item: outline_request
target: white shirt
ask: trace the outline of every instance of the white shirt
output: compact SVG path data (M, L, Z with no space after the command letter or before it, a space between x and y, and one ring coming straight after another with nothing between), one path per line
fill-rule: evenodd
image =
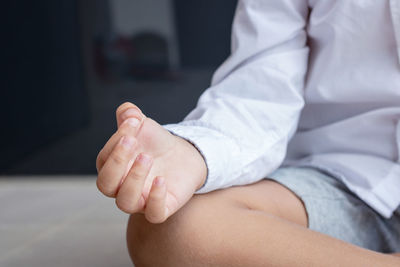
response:
M252 183L265 178L281 165L316 167L328 172L345 183L347 187L383 216L389 218L400 202L400 0L239 0L232 31L232 53L213 76L211 87L202 94L195 109L181 123L164 126L171 132L192 142L202 154L208 167L208 176L205 184L197 193L204 193L221 188Z

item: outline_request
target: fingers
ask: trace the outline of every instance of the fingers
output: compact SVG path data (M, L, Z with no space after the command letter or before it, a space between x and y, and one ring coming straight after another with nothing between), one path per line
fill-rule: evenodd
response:
M139 108L132 103L126 102L118 107L116 114L118 126L118 131L112 136L104 147L99 153L96 160L96 167L98 172L99 172L107 159L113 148L118 141L122 136L127 135L137 136L138 133L144 121L145 117Z
M98 189L107 196L111 197L115 196L121 181L124 176L127 166L134 155L137 142L135 138L130 136L123 136L115 146L107 160L104 165L101 169L98 175L97 184Z
M152 223L160 223L164 222L167 218L168 212L166 204L167 192L166 184L164 177L159 176L154 179L147 201L145 211L145 216L148 221Z
M126 119L131 118L136 118L140 120L138 121L142 121L143 120L145 116L137 106L129 102L125 102L117 108L116 112L116 116L118 128L120 127L120 126Z
M116 144L121 138L123 136L136 136L140 128L140 124L141 122L136 118L129 118L122 123L120 128L118 130L108 141L103 148L99 153L97 157L96 164L97 171L100 172L100 171L114 148Z
M120 188L117 195L116 200L116 205L123 211L130 214L140 211L144 208L145 201L142 195L143 186L151 168L152 162L152 158L148 155L144 154L140 154L136 159L132 167Z

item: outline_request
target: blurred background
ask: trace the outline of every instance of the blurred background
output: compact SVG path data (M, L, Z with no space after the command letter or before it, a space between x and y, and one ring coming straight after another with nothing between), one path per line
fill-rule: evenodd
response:
M125 234L128 215L118 210L113 199L104 197L96 188L95 160L98 152L116 129L115 110L123 102L130 101L136 104L149 116L163 124L181 121L195 105L200 94L209 86L212 73L229 56L231 24L237 0L44 0L36 1L21 0L17 1L1 1L1 19L2 33L0 54L2 67L0 82L1 89L0 104L1 117L0 148L0 266L15 267L90 266L105 267L132 266L126 247Z
M162 124L180 121L194 107L199 96L209 85L212 73L229 56L231 24L237 0L56 0L26 1L2 1L2 33L1 50L2 66L0 103L2 122L0 144L1 149L0 174L12 175L29 174L94 174L97 153L116 129L114 112L118 105L126 101L134 102L148 115Z

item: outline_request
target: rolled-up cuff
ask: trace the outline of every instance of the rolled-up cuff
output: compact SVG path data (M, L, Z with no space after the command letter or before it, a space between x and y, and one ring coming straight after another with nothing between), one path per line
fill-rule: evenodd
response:
M183 122L179 124L170 124L162 126L173 134L182 138L193 144L204 158L207 168L207 177L205 182L201 188L196 191L196 193L205 193L222 188L224 184L224 177L227 177L229 170L227 170L227 166L229 166L229 155L233 156L231 149L236 147L236 144L230 139L215 130L206 127L194 125L189 125L191 122Z

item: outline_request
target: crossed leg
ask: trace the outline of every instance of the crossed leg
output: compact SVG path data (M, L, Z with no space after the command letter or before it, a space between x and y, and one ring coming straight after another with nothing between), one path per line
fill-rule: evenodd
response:
M285 187L275 182L268 180L263 180L257 183L245 186L234 187L216 191L202 195L195 195L184 207L162 224L152 224L147 222L143 215L139 214L132 215L128 223L127 236L128 247L131 258L137 267L146 266L276 266L400 266L400 258L363 249L322 234L307 229L307 214L301 200Z

